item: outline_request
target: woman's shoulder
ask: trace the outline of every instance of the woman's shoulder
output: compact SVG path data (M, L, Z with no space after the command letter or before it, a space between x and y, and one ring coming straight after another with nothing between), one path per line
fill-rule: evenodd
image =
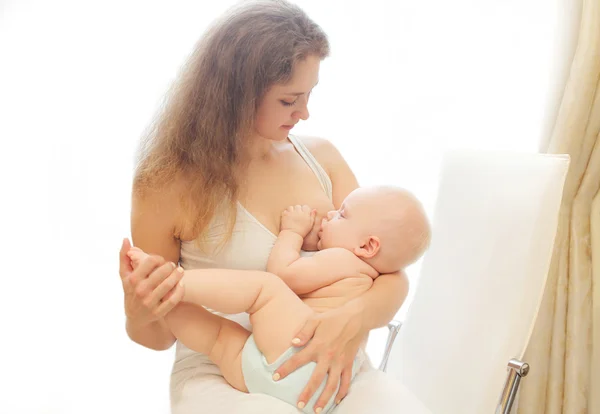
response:
M322 137L302 135L304 136L296 136L306 147L326 171L329 175L343 157L332 142L325 138Z
M358 187L358 183L354 174L342 155L335 146L335 145L325 138L310 136L299 136L296 138L300 139L321 165L329 176L332 183L333 194L332 195L334 205L337 209L349 193Z
M295 137L303 142L306 147L310 150L316 150L321 151L325 149L332 148L333 144L327 139L322 137L306 135L295 135Z

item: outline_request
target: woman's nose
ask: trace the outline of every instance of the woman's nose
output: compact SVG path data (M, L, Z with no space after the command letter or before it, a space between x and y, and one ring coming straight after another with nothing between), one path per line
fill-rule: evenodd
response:
M294 116L305 121L309 118L310 114L308 110L308 99L306 99L303 103L303 105L298 107L297 111L294 114Z
M310 115L308 110L308 106L306 105L298 111L299 113L298 115L300 119L304 120L305 122L309 117Z

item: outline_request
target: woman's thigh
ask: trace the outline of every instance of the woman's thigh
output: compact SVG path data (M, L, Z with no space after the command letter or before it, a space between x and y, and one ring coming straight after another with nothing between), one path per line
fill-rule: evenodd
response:
M366 413L389 414L407 413L414 414L431 414L419 400L400 382L390 375L374 369L359 373L353 381L347 395L334 412L337 414L362 414Z
M206 374L187 379L179 391L171 394L171 414L228 413L259 414L269 413L288 414L298 414L298 410L294 407L273 397L262 394L249 394L238 391L229 385L222 376Z

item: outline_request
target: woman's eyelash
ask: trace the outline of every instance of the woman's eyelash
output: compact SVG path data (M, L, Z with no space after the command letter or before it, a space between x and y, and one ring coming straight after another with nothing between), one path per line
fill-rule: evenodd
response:
M297 102L297 100L293 101L295 102L290 102L292 103L282 100L281 99L281 103L285 106L294 106Z

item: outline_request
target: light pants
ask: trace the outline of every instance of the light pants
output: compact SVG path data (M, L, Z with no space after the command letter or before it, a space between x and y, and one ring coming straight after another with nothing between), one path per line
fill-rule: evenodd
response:
M177 363L171 381L171 414L225 413L230 414L299 414L298 408L265 394L249 394L241 392L231 387L219 373L218 367L208 362L200 365L188 363L184 360ZM431 414L402 384L391 376L369 367L366 371L359 372L353 381L346 397L335 410L335 414Z

